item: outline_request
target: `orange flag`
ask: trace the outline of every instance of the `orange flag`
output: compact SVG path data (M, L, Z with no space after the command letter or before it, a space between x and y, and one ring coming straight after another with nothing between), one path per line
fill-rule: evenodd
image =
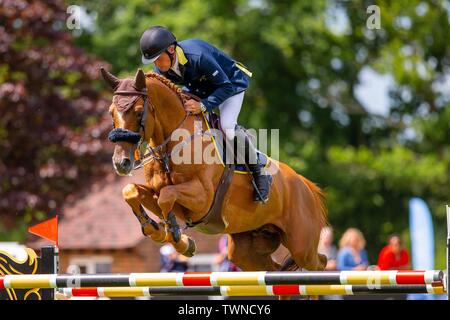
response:
M58 217L57 215L53 218L45 221L31 227L29 227L28 232L55 242L58 247Z

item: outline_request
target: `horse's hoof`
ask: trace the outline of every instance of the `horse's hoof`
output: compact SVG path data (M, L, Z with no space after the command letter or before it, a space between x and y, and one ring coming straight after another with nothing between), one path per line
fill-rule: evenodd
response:
M188 238L188 246L186 250L186 251L182 254L187 257L191 257L195 255L196 251L196 245L194 240L190 238Z

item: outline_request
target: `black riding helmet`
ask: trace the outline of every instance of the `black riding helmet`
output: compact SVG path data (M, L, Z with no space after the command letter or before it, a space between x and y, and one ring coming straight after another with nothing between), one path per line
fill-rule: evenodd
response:
M142 55L142 63L147 64L153 63L160 55L162 53L167 50L168 47L173 44L176 44L176 37L169 30L164 27L160 26L153 26L145 31L141 37L140 42L140 47ZM167 52L171 60L172 60L172 55Z

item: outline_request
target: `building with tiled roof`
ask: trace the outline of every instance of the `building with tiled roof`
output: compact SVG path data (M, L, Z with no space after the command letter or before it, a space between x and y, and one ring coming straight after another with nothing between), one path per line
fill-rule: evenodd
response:
M160 268L160 251L161 245L143 236L139 223L133 214L131 209L122 198L122 188L129 182L144 183L143 171L135 171L134 176L120 177L112 175L94 184L80 196L75 197L77 201L71 201L60 213L59 231L60 273L68 272L69 265L77 265L82 273L158 272ZM201 234L192 229L185 231L196 239L197 249L197 255L189 259L188 263L191 270L209 270L213 265L214 256L217 251L219 235L214 236ZM44 245L51 243L33 238L28 245L37 249Z

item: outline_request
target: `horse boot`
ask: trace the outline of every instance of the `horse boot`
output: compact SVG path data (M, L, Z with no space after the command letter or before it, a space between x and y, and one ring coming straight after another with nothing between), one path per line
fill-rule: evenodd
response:
M140 213L135 213L133 209L134 216L135 215L139 221L141 225L141 230L144 236L148 236L148 233L146 232L147 226L151 226L154 230L159 230L159 226L157 222L148 216L143 206L139 204L140 209Z
M245 131L237 126L235 133L236 132L238 158L242 159L242 145L238 145L244 141L245 146L244 151L244 156L246 165L251 173L253 178L253 188L254 186L253 200L254 202L265 203L267 202L269 197L270 187L272 180L272 176L264 174L261 169L261 164L258 157L256 148L250 140Z
M176 220L176 216L175 216L174 212L169 212L169 214L167 219L165 222L168 227L168 231L172 236L175 243L179 242L181 238L181 231L179 226Z

